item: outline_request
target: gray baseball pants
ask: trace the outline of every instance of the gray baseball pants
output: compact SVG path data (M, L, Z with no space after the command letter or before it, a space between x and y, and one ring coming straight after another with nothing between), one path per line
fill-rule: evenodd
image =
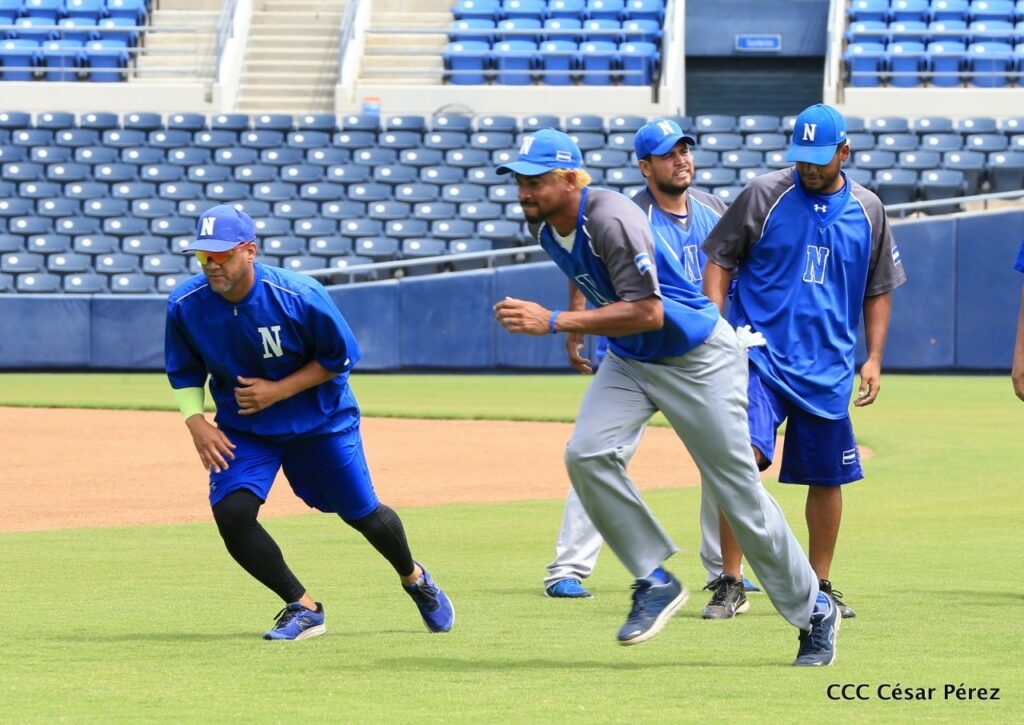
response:
M685 355L649 363L621 358L609 351L583 399L565 456L569 477L583 508L600 534L635 578L645 577L678 550L644 502L625 469L637 447L648 420L660 409L688 450L701 473L703 484L725 515L752 568L774 606L791 624L806 630L818 591L818 580L776 502L762 486L751 448L747 418L747 354L737 341L735 331L721 318L707 341Z

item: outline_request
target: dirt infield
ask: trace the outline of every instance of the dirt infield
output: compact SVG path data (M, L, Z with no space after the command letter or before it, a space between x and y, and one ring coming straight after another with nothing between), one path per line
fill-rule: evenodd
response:
M58 409L0 408L0 433L6 449L0 488L0 531L46 530L63 528L210 521L206 477L178 413ZM369 463L380 498L396 507L422 506L445 503L475 503L564 498L569 486L561 456L572 427L568 424L512 422L364 419L363 434ZM670 429L649 428L630 469L640 488L659 488L699 484L699 476L689 455ZM280 516L311 512L280 479L263 510L267 516Z

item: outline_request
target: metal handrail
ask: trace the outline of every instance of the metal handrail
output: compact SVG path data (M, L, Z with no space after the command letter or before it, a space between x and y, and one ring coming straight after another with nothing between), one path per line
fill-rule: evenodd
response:
M339 51L337 67L337 80L340 84L344 60L350 40L354 38L355 30L355 21L357 16L359 0L347 0L345 10L340 21L339 30Z
M237 7L237 0L227 0L224 4L219 15L216 28L215 57L214 72L213 79L219 80L224 51L227 43L233 36L235 14Z

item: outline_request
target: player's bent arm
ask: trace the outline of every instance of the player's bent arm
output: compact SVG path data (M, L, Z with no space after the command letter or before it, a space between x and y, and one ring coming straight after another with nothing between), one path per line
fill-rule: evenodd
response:
M731 271L708 259L703 274L703 292L718 308L721 315L724 311L724 305L732 277Z
M1015 393L1019 399L1024 400L1024 288L1022 288L1021 297L1021 303L1017 329L1016 342L1011 375Z
M235 397L242 414L249 414L257 412L308 389L333 379L338 373L326 369L316 360L311 360L293 373L277 381L273 381L261 378L251 378L238 376L239 387L235 387Z
M555 332L561 332L602 335L610 337L621 337L660 329L664 323L664 310L660 298L653 295L649 297L633 301L619 301L590 310L568 311L560 314L555 323Z

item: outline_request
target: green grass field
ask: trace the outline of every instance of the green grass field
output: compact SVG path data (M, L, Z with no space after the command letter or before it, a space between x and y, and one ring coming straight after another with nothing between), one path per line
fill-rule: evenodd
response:
M334 722L766 722L1024 722L1024 675L1018 662L1023 647L1020 524L1024 517L1020 434L1023 409L1005 377L921 377L886 375L878 404L853 413L860 442L874 450L865 481L847 489L845 517L833 578L859 614L841 628L836 665L823 671L791 668L797 634L757 595L748 613L731 622L703 622L696 488L648 493L647 501L684 549L670 564L695 591L690 603L651 643L622 648L613 639L628 609L628 574L606 551L591 582L594 600L559 601L543 598L540 586L561 514L561 501L407 509L402 512L412 543L456 603L457 623L450 635L428 635L387 567L355 533L330 516L309 515L268 521L296 571L327 605L329 635L301 643L266 643L258 636L272 621L278 603L229 559L212 524L0 534L6 602L0 636L0 722L95 721L281 722L301 719ZM587 379L574 376L362 376L352 381L367 415L571 419ZM0 405L171 408L164 380L156 375L32 376L0 374ZM769 483L802 540L803 490ZM883 684L936 689L928 701L882 701L877 690ZM999 688L999 701L945 699L946 686ZM864 702L831 701L829 685L866 684Z

